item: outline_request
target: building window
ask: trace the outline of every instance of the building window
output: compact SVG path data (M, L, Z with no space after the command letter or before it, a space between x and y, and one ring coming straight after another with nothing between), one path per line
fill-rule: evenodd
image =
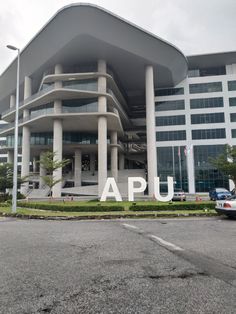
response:
M218 92L222 92L222 83L220 82L214 82L210 83L206 83L190 84L189 86L189 90L190 94L201 93L207 93Z
M236 80L232 81L228 81L228 90L231 91L236 91Z
M231 132L231 134L232 138L236 138L236 129L232 129Z
M215 97L213 98L204 98L194 99L190 99L190 108L193 109L206 108L223 107L224 105L223 101L223 97Z
M184 130L180 130L178 131L164 131L156 132L156 141L171 141L182 140L186 140L186 131Z
M229 106L236 106L236 97L231 97L233 98L229 98Z
M49 104L42 105L38 107L31 109L30 110L30 116L31 118L43 115L52 114L54 111L54 107L53 103L49 103Z
M230 121L232 122L236 122L236 113L231 113L230 116Z
M225 121L224 117L224 113L212 113L208 114L192 114L191 117L191 124L200 124L217 123L224 123Z
M184 93L184 88L182 87L180 88L172 88L156 89L155 92L155 96L166 96L179 95L183 95Z
M98 89L98 87L97 80L72 80L68 81L63 81L63 87L67 89L85 90L86 91L97 91Z
M160 179L161 185L161 192L167 192L167 177L171 175L174 179L174 188L180 188L187 192L188 190L187 162L187 159L185 153L185 146L175 146L171 147L157 147L157 165L158 175Z
M178 125L185 125L185 116L183 115L179 115L177 116L166 116L156 117L156 126L161 126Z
M205 68L189 70L188 75L190 77L198 77L211 76L224 75L226 74L226 70L225 66L219 66L221 67L217 67Z
M215 158L220 155L224 153L225 145L202 145L200 146L194 146L194 160L195 178L195 182L196 192L208 192L212 189L216 187L224 187L228 189L228 177L221 174L209 161L210 158Z
M208 129L192 130L192 138L193 140L210 139L215 139L226 138L226 133L224 128L219 128L221 129Z
M174 100L172 101L168 101L156 102L155 105L155 110L156 112L161 111L165 111L180 110L184 110L185 108L185 104L184 100Z
M70 113L89 112L97 112L98 110L98 104L97 99L71 99L69 100L63 100L62 103L62 112L65 113Z

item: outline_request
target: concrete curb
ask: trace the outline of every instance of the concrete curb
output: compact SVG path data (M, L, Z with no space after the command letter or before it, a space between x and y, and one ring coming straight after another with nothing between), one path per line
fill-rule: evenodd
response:
M154 218L152 219L159 218L175 218L202 217L209 217L220 216L216 213L203 213L177 214L179 213L173 214L164 214L160 213L146 214L141 214L137 213L124 215L116 214L118 215L100 215L102 216L97 215L91 216L93 215L75 216L48 216L34 215L30 215L6 213L0 213L0 216L5 217L12 217L22 219L28 219L49 220L103 220L127 218Z

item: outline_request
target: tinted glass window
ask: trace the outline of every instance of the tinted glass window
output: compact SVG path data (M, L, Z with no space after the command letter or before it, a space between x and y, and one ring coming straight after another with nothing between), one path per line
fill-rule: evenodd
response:
M156 140L159 141L171 141L182 140L186 140L186 132L185 130L182 130L178 131L166 131L156 132Z
M189 90L190 94L201 93L222 92L222 83L220 82L213 82L211 83L206 83L190 84L189 86Z
M231 97L233 98L229 98L229 105L232 106L236 106L236 97Z
M179 110L183 110L185 109L185 105L184 100L172 100L174 101L170 101L156 102L155 106L155 110L156 112L161 111L166 111Z
M232 81L228 81L228 90L231 91L236 91L236 80Z
M236 113L231 113L230 116L230 121L232 122L236 122Z
M184 125L185 123L185 116L183 115L180 115L176 116L166 116L156 117L156 126L160 126L177 125Z
M190 108L193 109L206 108L223 107L224 103L223 102L223 97L216 97L214 98L206 98L194 99L190 99Z
M192 130L192 138L193 140L204 139L216 139L225 138L226 136L225 129L223 128L219 128L221 129L208 129Z
M191 123L194 124L199 124L216 123L223 123L225 121L224 117L224 113L211 113L209 114L195 114L191 115Z
M180 87L182 88L171 88L159 89L155 90L155 96L162 96L179 95L183 95L184 93L184 88Z

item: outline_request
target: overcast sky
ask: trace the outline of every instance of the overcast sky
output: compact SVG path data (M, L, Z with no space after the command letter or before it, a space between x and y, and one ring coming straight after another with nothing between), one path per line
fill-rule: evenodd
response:
M117 14L172 43L182 50L186 55L204 53L236 50L236 0L133 0L94 0L92 3L99 5ZM9 50L4 47L8 44L12 44L22 49L42 26L63 6L78 1L68 0L0 0L0 73L8 66L15 56L15 52Z

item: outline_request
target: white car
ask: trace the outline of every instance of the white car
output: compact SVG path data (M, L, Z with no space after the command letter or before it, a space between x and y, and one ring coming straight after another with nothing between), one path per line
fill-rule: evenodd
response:
M173 201L186 201L186 196L185 192L181 189L175 189L174 194L172 200Z
M227 215L229 217L235 217L236 219L236 195L233 196L225 200L220 200L216 202L216 204L215 209L218 213Z

